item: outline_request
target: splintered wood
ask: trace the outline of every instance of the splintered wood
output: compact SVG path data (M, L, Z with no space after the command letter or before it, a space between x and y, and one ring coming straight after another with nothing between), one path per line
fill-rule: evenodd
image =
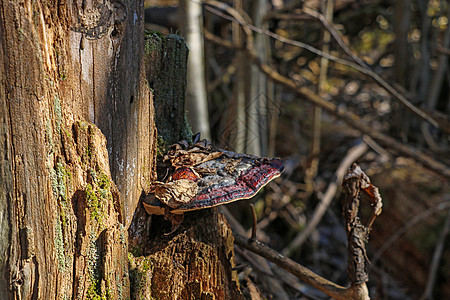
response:
M368 271L367 273L368 259L366 253L366 245L368 241L371 227L376 217L381 214L382 208L382 200L377 187L372 185L369 178L361 169L358 165L354 163L347 172L344 177L343 184L345 194L344 215L346 223L346 227L348 242L348 274L353 285L361 285L368 281ZM362 224L359 214L360 203L361 199L367 199L370 203L372 207L372 212L366 225Z

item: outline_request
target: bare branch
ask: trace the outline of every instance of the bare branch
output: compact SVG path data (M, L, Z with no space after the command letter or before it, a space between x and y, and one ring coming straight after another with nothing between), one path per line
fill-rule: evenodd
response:
M320 290L330 296L336 299L352 299L353 291L349 289L334 283L316 274L307 268L282 255L276 251L256 240L249 240L242 236L237 234L234 234L236 244L265 258L291 273L293 274L306 283Z
M286 44L298 47L306 50L317 55L340 64L347 66L367 75L370 75L367 70L352 62L324 52L312 46L305 43L286 38L270 31L261 29L249 24L240 22L235 18L225 14L220 11L208 6L207 5L207 10L219 16L232 22L236 22L243 26L247 26L250 30L260 34L264 34ZM212 38L212 41L218 44L223 44L225 46L231 42L224 40L221 41L216 39L215 42ZM242 48L242 47L235 45L229 47L232 49ZM209 39L210 36L206 38ZM206 3L209 4L213 3Z
M318 19L332 35L344 51L357 62L356 64L352 62L332 55L324 52L307 44L289 39L276 34L267 30L263 30L245 22L243 18L238 18L232 14L233 18L225 15L214 9L207 7L208 10L220 16L233 22L236 22L252 31L269 36L284 43L302 48L320 56L355 69L362 73L367 75L373 79L378 84L388 91L393 96L397 99L407 108L412 112L438 129L440 125L430 116L425 112L414 105L409 101L399 92L376 73L371 70L360 58L353 53L343 41L338 34L326 20L324 16L318 12L304 6L303 11L309 15ZM206 3L220 8L230 13L230 9L235 10L228 6L228 10L225 9L226 3L219 6L214 5L216 1L205 0Z
M336 178L335 182L330 183L325 193L321 198L319 203L316 208L311 219L306 226L306 228L297 235L285 248L282 252L285 255L291 255L295 250L299 248L317 226L328 208L337 191L339 185L341 184L343 176L352 163L367 151L368 147L365 143L362 143L350 149L347 154L342 161L339 166L335 173Z
M431 266L430 267L427 284L426 288L420 300L432 299L433 288L435 283L436 279L437 272L440 266L439 264L445 247L445 243L446 239L450 232L450 208L447 213L447 216L437 243L434 253Z
M412 112L428 122L434 126L434 127L439 128L438 123L430 116L422 110L415 106L393 87L376 73L371 70L363 60L353 53L343 40L340 35L326 19L323 15L316 11L312 9L305 6L303 10L305 13L319 20L330 33L339 45L345 52L348 55L360 66L366 71L365 73L374 79L376 83L384 88L393 96L398 100L407 108Z
M399 153L413 158L428 168L445 177L450 177L450 169L444 164L428 156L409 146L398 142L393 138L385 135L375 130L371 127L361 122L358 116L352 113L338 109L336 105L323 99L315 93L311 91L306 87L298 87L295 82L279 73L273 68L266 63L262 61L258 55L254 50L252 32L242 16L237 11L225 4L217 1L207 0L206 4L218 7L224 10L241 24L244 32L247 36L247 53L252 60L260 69L264 73L272 80L299 94L314 104L323 108L324 110L342 120L350 126L369 136L383 145L399 152Z
M446 209L450 209L450 201L445 201L433 206L419 214L415 216L401 227L400 229L390 236L388 240L384 243L382 247L380 247L373 257L372 262L374 265L378 261L384 252L391 247L393 243L409 230L411 228L419 222L425 218L439 211Z

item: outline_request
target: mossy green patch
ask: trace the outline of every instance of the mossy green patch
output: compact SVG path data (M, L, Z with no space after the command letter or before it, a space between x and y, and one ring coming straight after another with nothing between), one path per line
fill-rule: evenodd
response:
M65 128L64 127L64 132L67 138L70 140L72 139L72 135L70 131Z
M97 172L91 168L89 171L91 183L88 183L85 190L86 194L87 206L91 215L91 220L93 220L103 229L103 221L106 217L107 206L109 201L112 201L111 182L107 175L101 171Z
M129 268L130 289L131 293L131 299L144 299L144 297L141 293L145 287L149 285L148 279L149 281L151 277L148 272L152 272L153 268L152 261L147 257L136 257L130 252L128 252Z
M157 158L162 158L162 157L166 152L168 150L168 146L166 141L160 136L158 136L157 139Z
M137 245L133 246L130 245L129 248L129 258L131 254L132 256L136 257L139 257L143 255L143 253L142 248Z
M89 124L85 121L81 121L83 120L79 121L76 124L78 129L83 130L81 131L85 131L87 132Z
M55 168L51 170L52 188L55 198L61 197L64 201L67 200L68 193L72 183L72 175L69 169L62 163L58 162L55 167Z
M23 40L25 36L24 31L22 27L19 27L18 30L18 36L20 41L21 41Z
M92 161L93 157L93 151L94 147L93 142L95 138L95 131L94 126L84 121L78 121L75 125L75 131L77 146L77 151L81 158L81 161L83 164L91 166Z
M98 288L96 284L91 284L88 288L87 295L87 299L98 300L105 300L107 299L106 295L103 295L99 294Z
M56 118L56 127L58 132L62 131L61 130L62 115L62 111L61 104L59 98L57 94L55 94L54 97L54 111Z
M164 39L164 37L160 32L156 31L150 31L146 30L145 33L145 40L149 40L152 42L146 42L145 44L144 51L146 55L150 55L159 47L160 43L157 43Z
M52 127L50 119L47 119L46 122L45 127L45 131L47 140L47 144L49 147L49 153L53 153L53 144L54 146L53 137Z
M87 261L87 266L89 277L89 281L90 283L87 292L87 299L103 300L107 300L105 289L102 289L101 264L101 253L99 247L98 235L97 231L92 228L89 237L89 243L87 249L86 257Z
M52 191L58 205L58 217L55 221L54 228L54 245L56 252L58 264L58 268L63 272L66 271L71 262L72 257L66 253L65 249L68 247L68 237L69 235L67 226L69 219L70 209L68 201L69 194L72 187L72 175L69 169L62 163L58 162L55 166L49 170L52 184Z
M64 243L63 241L64 239L61 226L61 224L58 219L55 223L54 228L54 235L55 233L54 240L54 245L58 263L58 267L61 272L64 272L68 266L66 265L66 261L64 247Z
M120 243L122 244L126 244L127 241L126 230L122 223L119 223L120 237L119 235Z

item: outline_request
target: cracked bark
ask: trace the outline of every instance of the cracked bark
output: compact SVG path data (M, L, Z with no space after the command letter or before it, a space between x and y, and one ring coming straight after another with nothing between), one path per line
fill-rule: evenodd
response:
M3 1L0 5L0 244L0 299L45 299L106 297L120 299L129 297L127 242L127 229L141 192L152 179L152 154L155 140L150 95L142 68L143 40L142 32L143 20L136 17L142 15L143 4L133 1L101 1L84 1L83 8L70 1L56 5L43 1ZM79 24L80 15L94 13L96 9L102 17L96 24Z
M148 216L140 204L129 229L130 243L130 274L132 289L132 299L217 299L243 299L238 287L237 273L233 271L234 263L233 236L225 217L217 212L216 208L185 213L183 223L173 234L164 235L169 232L172 225L161 216ZM185 119L185 102L187 48L182 39L174 35L163 37L156 34L148 34L146 41L146 63L147 79L154 94L158 138L169 145L183 139L190 140L191 134Z

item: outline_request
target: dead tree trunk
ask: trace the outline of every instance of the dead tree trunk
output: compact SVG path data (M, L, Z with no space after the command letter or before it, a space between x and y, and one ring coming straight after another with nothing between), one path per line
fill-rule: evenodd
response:
M233 236L226 219L214 209L207 209L196 212L185 213L184 221L174 234L164 235L170 231L170 222L164 221L162 216L148 216L140 204L130 227L130 277L132 289L132 299L243 299L238 287L237 273L233 271L234 263ZM146 61L147 79L154 92L156 119L158 130L159 151L163 151L163 145L169 145L182 139L190 139L191 134L185 120L184 108L186 77L187 47L182 39L175 35L164 37L152 33L146 39Z
M0 243L0 299L83 299L92 298L127 299L129 295L127 228L142 190L146 188L152 179L155 140L150 95L142 69L143 37L142 3L130 0L118 1L70 1L58 3L26 0L19 3L5 0L0 3Z

